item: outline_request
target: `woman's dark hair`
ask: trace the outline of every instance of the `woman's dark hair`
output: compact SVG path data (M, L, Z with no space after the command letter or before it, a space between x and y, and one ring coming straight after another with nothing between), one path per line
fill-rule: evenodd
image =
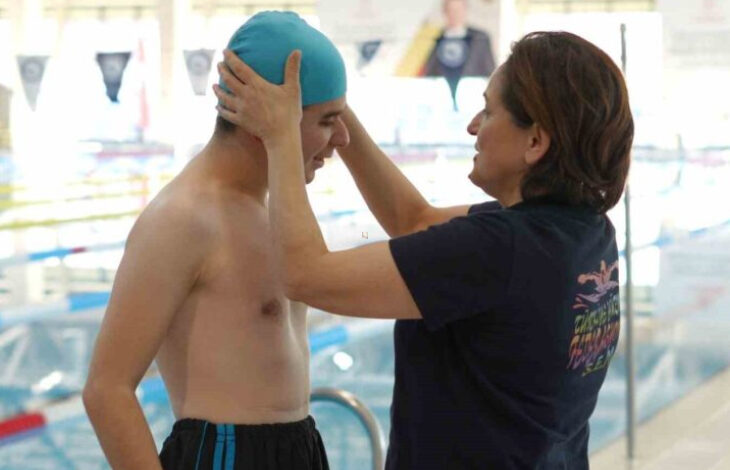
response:
M603 214L620 200L628 174L634 130L627 89L621 71L607 54L591 43L573 34L565 32L533 32L513 44L511 54L503 67L504 79L501 99L518 127L527 128L536 122L551 138L551 144L545 155L529 169L521 183L521 193L524 200L546 194L569 205L588 205Z

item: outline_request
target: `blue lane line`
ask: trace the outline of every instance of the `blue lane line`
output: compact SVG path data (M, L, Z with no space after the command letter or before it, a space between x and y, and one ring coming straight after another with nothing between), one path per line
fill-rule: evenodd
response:
M61 248L52 250L30 253L27 256L28 261L37 261L53 257L63 257L73 253L73 250L69 248Z
M0 309L0 328L42 320L63 314L82 312L91 309L104 307L108 304L110 297L110 292L100 292L94 293L74 294L60 302L36 305L28 305L20 308L16 307L3 310Z
M0 441L0 447L7 445L10 445L28 438L39 436L45 432L45 427L40 427L42 428L38 428L22 432L1 438Z
M79 252L79 247L67 248L60 248L18 255L4 258L0 258L0 268L16 265L20 265L40 261L51 258L61 258L72 255L82 253L117 250L124 247L125 242L121 241L113 243L94 245L86 247L80 247L84 249ZM339 210L317 215L319 221L334 220L360 213L364 213L366 209L348 210Z
M349 335L347 330L344 326L340 325L324 331L317 331L310 334L309 337L310 350L312 354L316 353L327 347L334 345L346 343L349 339Z
M109 301L111 293L109 292L99 292L97 293L89 293L78 295L74 295L70 296L70 311L75 312L106 306Z
M116 250L124 248L125 242L121 242L105 243L83 247L67 247L22 254L4 258L0 258L0 268L17 265L21 265L40 261L51 258L61 258L72 255L84 253L110 251Z

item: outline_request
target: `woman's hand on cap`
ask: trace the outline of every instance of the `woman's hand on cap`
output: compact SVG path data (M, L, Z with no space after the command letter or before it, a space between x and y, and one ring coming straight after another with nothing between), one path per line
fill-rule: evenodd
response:
M217 65L223 82L232 93L228 93L216 84L212 87L219 100L217 108L219 115L228 121L244 128L249 133L261 139L265 145L286 136L299 128L302 116L300 81L301 52L297 50L291 53L287 60L283 85L275 85L265 80L229 50L224 50L225 62Z

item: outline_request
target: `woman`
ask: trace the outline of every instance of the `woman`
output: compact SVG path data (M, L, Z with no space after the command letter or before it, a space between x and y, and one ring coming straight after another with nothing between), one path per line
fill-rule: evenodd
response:
M221 74L232 95L216 90L222 116L260 138L267 151L271 222L288 296L339 315L395 319L395 381L387 469L587 469L588 422L617 343L619 327L618 258L614 229L605 213L619 201L628 174L633 126L626 87L620 71L604 52L578 36L563 32L530 33L513 45L511 56L494 74L484 95L486 106L470 123L467 131L476 137L476 154L470 180L497 201L438 210L428 205L374 144L348 109L342 117L351 134L351 146L340 152L373 211L393 239L339 252L328 251L306 197L299 144L299 53L289 57L283 86L269 84L228 53Z

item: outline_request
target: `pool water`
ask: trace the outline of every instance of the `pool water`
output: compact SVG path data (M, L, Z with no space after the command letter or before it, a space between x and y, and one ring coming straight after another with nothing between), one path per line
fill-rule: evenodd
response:
M369 332L343 344L334 345L313 353L311 361L312 387L325 386L345 389L360 397L377 417L387 438L389 430L389 410L393 381L393 367L392 322L375 322ZM645 419L730 364L729 351L693 346L641 344L637 351L637 381L641 387L638 399L640 419ZM79 406L78 412L52 424L42 431L20 436L0 443L0 470L66 469L75 470L108 468L89 422ZM357 470L371 467L371 447L364 429L355 415L349 410L334 403L313 403L312 411L323 436L332 468L336 470ZM619 352L612 362L591 423L591 451L600 448L622 434L625 428L625 405L624 356ZM163 389L161 393L148 393L143 401L143 409L158 446L162 444L174 420ZM72 346L72 342L58 344L49 337L45 343L57 345L41 350L22 370L32 373L34 359L37 366L65 368L68 377L73 377L73 364L59 364L60 352L57 347ZM0 387L0 401L7 412L13 407L21 407L39 396L32 391L18 387ZM45 399L77 393L71 381L62 382L45 392ZM42 323L27 327L37 335L50 334ZM82 322L71 329L86 329L92 334L95 326ZM50 331L62 331L55 325Z

